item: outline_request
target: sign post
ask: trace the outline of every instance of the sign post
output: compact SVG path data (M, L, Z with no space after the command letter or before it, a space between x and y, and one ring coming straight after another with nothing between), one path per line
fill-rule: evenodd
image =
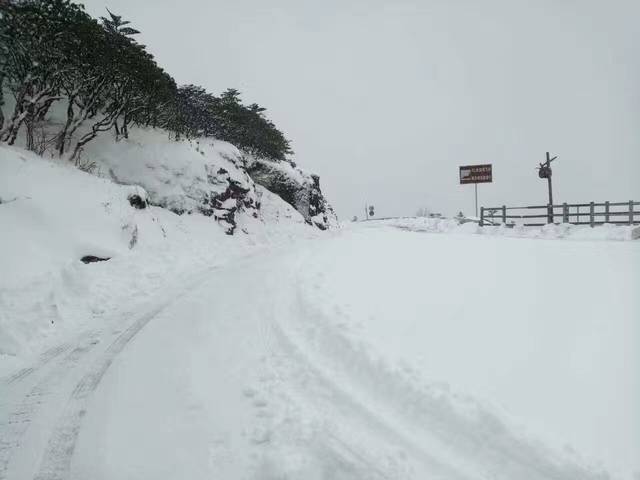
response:
M468 184L474 184L475 188L475 216L478 217L478 204L477 183L492 183L492 164L480 164L478 165L468 165L459 167L459 176L461 185Z
M474 184L475 194L475 216L478 217L478 190L477 183Z

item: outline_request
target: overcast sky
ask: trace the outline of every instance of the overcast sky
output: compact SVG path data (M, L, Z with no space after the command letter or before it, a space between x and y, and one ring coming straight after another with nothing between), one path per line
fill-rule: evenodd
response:
M376 215L412 215L420 206L446 213L473 212L473 186L458 186L458 165L493 162L495 183L478 187L481 206L538 204L546 202L546 182L537 178L535 167L547 150L560 157L554 164L555 202L640 200L640 3L636 0L334 0L312 1L288 0L90 0L83 2L91 15L103 15L105 6L128 19L143 33L138 37L180 84L194 82L217 94L230 86L241 90L244 100L265 106L270 117L292 141L298 165L320 175L323 190L343 220L363 213L365 201L376 205Z

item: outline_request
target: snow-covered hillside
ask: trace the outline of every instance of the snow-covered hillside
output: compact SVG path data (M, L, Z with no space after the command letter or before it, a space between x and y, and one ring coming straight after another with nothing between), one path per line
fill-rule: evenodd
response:
M287 242L291 235L313 237L316 233L295 209L264 188L252 186L262 208L241 211L236 218L240 231L235 237L226 238L227 227L201 214L178 215L166 209L152 206L142 209L133 207L128 199L134 194L145 200L148 195L144 188L117 184L110 180L83 172L65 162L48 161L21 149L0 146L0 334L0 371L8 369L15 358L42 350L42 342L74 330L79 324L98 322L132 299L146 296L167 282L167 275L176 280L183 274L243 255L260 245ZM158 174L145 176L146 171L153 173L155 168L133 158L143 149L132 141L132 145L118 145L117 153L128 153L118 165L118 171L129 183L138 181L152 190L158 203L188 206L204 184L215 188L192 172L207 165L187 166L187 158L181 166L174 158L173 171L166 170L165 157L157 155ZM111 259L105 262L84 264L80 261L85 255ZM105 168L114 156L95 156L99 169ZM156 152L152 150L146 154L147 160ZM135 170L146 165L147 171Z
M284 161L260 160L243 153L229 143L210 138L177 141L170 138L168 132L158 129L131 128L128 139L120 138L117 142L111 133L103 134L87 145L83 157L97 173L120 183L141 185L146 189L153 204L165 207L177 213L199 212L218 220L226 229L227 233L234 233L236 226L236 214L258 217L261 202L260 193L264 189L257 189L254 181L276 194L295 208L309 224L324 230L337 227L337 219L320 190L318 177L308 174ZM270 165L274 167L268 172L261 171L259 176L255 165ZM288 195L291 189L295 194Z

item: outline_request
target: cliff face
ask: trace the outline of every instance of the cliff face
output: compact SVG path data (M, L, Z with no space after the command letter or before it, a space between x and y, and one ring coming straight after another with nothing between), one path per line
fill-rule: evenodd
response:
M323 230L337 226L337 218L332 208L323 195L320 186L319 176L306 173L292 164L285 162L279 162L253 158L247 161L247 172L255 182L278 195L297 210L309 224Z

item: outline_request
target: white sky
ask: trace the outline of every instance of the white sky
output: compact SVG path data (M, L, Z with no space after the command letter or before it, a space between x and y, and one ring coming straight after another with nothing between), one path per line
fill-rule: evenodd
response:
M299 166L321 175L321 187L343 220L362 213L365 202L374 203L378 216L414 214L420 206L448 213L473 212L473 186L458 186L458 165L478 163L494 163L494 184L478 186L481 206L546 204L546 182L538 178L535 169L547 150L560 157L554 164L554 198L556 202L640 200L640 3L636 0L356 0L352 1L246 0L85 0L88 13L103 16L105 6L129 20L143 33L138 37L180 84L194 82L217 94L230 86L241 90L244 100L265 106L272 121L291 138Z

